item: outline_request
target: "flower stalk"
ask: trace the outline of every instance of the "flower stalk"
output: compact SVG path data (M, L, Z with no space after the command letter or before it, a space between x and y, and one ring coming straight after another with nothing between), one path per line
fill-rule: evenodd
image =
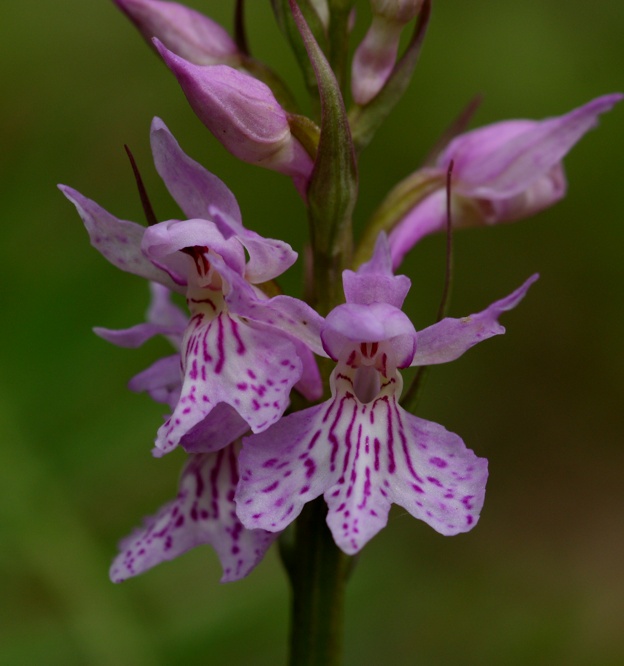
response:
M352 559L343 553L336 545L326 523L327 507L323 499L319 498L305 507L295 525L294 545L285 559L291 587L291 624L289 642L290 647L289 666L338 666L342 661L342 650L344 603L347 581Z

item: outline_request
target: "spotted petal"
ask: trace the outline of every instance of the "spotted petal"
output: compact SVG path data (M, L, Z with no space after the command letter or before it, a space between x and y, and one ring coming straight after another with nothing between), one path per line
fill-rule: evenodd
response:
M255 433L264 430L280 418L287 406L290 389L301 378L302 364L291 341L268 328L242 321L240 317L221 311L214 318L200 312L192 317L182 346L185 374L181 396L173 414L159 430L155 446L165 454L176 447L182 437L210 413L217 403L224 402L235 408Z
M411 366L420 366L444 363L457 359L470 348L478 343L495 335L504 334L505 328L497 321L503 312L513 309L524 297L530 286L538 279L539 275L533 274L522 286L506 297L492 304L482 312L458 319L452 318L446 318L435 324L418 332L418 341L416 353L412 362Z
M257 565L276 536L267 532L246 530L236 516L233 496L238 477L236 457L236 443L216 453L190 456L181 476L179 491L175 500L161 508L158 513L146 519L143 527L138 529L120 544L121 552L111 565L110 576L115 583L139 574L164 561L171 560L196 546L208 544L215 549L223 567L222 582L234 581L244 577Z
M465 447L461 439L438 425L413 417L398 406L396 399L401 381L398 375L384 385L374 401L363 404L356 398L348 378L338 373L334 376L336 396L324 404L283 418L277 425L265 432L246 439L240 457L241 478L236 497L238 515L246 527L280 531L300 513L304 503L324 494L329 509L327 521L337 545L347 554L354 554L385 525L391 504L396 503L443 534L450 535L467 531L475 525L483 502L488 464Z

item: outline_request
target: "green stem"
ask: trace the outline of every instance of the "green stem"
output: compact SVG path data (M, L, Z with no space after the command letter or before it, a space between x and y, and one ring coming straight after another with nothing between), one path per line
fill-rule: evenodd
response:
M291 548L282 550L282 556L289 575L292 594L289 666L338 666L342 660L342 647L344 592L351 559L336 546L326 523L327 508L324 499L321 497L306 505L295 524L295 537Z

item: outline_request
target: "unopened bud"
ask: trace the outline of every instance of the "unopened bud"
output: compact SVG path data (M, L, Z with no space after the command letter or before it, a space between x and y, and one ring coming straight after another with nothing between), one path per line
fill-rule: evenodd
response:
M176 77L196 115L226 148L230 152L241 160L280 172L292 177L302 194L313 167L313 161L303 147L291 133L287 115L267 85L249 75L225 65L203 66L195 65L170 52L155 39L156 47Z
M238 64L240 53L237 45L224 28L208 17L179 3L156 0L114 0L120 9L128 16L151 46L154 36L171 51L191 62L200 65L229 64Z

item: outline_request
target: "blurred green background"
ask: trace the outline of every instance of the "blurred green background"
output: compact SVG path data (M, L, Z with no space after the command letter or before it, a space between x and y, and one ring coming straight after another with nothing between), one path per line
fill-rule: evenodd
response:
M304 208L287 178L235 162L196 120L174 80L111 1L3 1L1 12L0 192L4 222L0 254L3 332L0 398L0 663L61 665L282 664L285 655L288 592L275 551L243 582L221 586L219 564L210 548L199 548L118 587L108 582L107 571L118 540L174 494L183 455L178 451L159 461L148 453L164 408L125 390L127 380L166 350L165 342L153 341L140 350L115 349L90 333L91 326L125 327L141 321L147 302L146 284L111 267L90 245L76 212L55 188L57 182L68 183L124 219L143 219L123 144L132 146L160 219L178 216L150 164L148 133L152 115L162 116L184 149L227 182L239 199L246 225L268 236L282 237L300 250L305 237ZM395 508L386 529L364 549L348 592L346 665L523 664L610 666L624 663L624 420L622 165L624 150L624 106L603 118L600 129L584 138L565 162L571 189L565 201L528 222L456 234L456 277L452 314L468 315L511 291L535 270L542 276L519 308L504 317L508 332L431 373L418 415L443 423L491 461L488 494L479 527L467 535L446 539ZM435 3L430 33L411 89L361 160L360 224L393 184L415 169L443 128L476 92L486 95L476 125L514 117L538 118L560 114L601 94L624 89L624 3L618 0L589 3L578 0L449 0ZM412 252L403 269L414 281L407 310L419 329L432 322L442 289L444 239L428 238ZM251 48L302 92L298 73L273 22L268 2L248 1ZM233 2L193 0L192 4L230 28ZM300 275L295 268L286 285L297 295ZM366 3L361 1L357 36L365 29Z

